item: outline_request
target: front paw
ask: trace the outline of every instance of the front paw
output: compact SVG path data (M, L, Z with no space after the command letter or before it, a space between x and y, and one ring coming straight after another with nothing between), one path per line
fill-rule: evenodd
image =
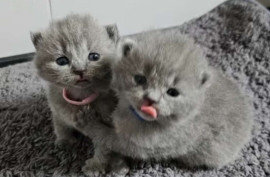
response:
M83 128L88 124L89 124L90 121L96 120L97 116L96 114L96 110L91 107L88 105L86 106L85 106L78 110L76 114L74 122L75 122L77 127L79 128Z
M151 163L148 159L148 161L144 160L132 160L131 164L131 168L134 169L142 169L151 167Z
M100 174L105 174L106 172L107 163L102 161L103 160L94 157L90 159L89 159L85 162L86 164L82 167L82 171L88 176L100 176Z
M130 169L124 160L125 159L120 158L118 159L114 158L110 163L110 175L113 177L124 177L129 173Z
M78 110L76 116L75 115L75 120L74 120L76 124L77 127L84 127L88 121L87 116L87 115L86 111L82 110Z

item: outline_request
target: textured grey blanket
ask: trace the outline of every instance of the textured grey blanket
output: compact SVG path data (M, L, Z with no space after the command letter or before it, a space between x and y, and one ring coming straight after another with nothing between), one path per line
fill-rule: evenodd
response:
M179 30L192 36L204 49L210 62L213 66L218 68L228 76L233 78L243 89L252 101L255 122L252 140L243 150L238 159L220 170L207 171L201 170L197 170L191 171L182 169L173 165L168 167L157 164L139 169L135 169L130 172L129 176L142 176L146 177L155 176L180 176L186 177L193 176L198 177L231 176L255 176L259 177L270 176L270 55L270 14L266 9L250 0L230 0L216 8L212 11L201 17L178 27L169 30ZM88 139L82 137L82 143L70 150L63 150L59 149L54 146L54 137L49 108L48 108L41 82L36 75L31 63L24 63L0 69L0 177L3 176L15 177L20 176L58 176L62 175L81 176L80 169L84 162L91 154L93 150Z

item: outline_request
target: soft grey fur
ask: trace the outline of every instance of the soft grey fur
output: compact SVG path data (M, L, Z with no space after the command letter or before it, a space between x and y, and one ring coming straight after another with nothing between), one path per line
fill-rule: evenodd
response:
M114 128L107 127L95 120L90 120L87 116L78 118L78 125L85 134L97 142L112 150L129 157L146 160L152 159L159 160L175 159L188 167L202 167L219 168L236 158L244 144L250 139L252 127L252 115L249 107L249 103L240 91L236 84L209 66L200 47L195 45L194 41L176 31L158 32L143 32L132 39L125 39L119 43L119 60L113 68L114 79L113 84L119 99L119 103L112 116L113 118ZM157 110L158 116L154 119L140 111L140 107L145 99L150 99ZM134 81L134 76L139 74L145 76L147 81L144 85L139 85ZM177 89L180 94L174 98L165 92L171 88ZM130 104L144 120L139 119L130 109Z
M152 163L146 166L134 167L127 176L134 177L237 177L265 177L270 175L270 145L269 141L270 129L270 111L269 106L270 94L270 67L269 63L270 53L270 16L268 11L261 6L250 0L231 0L219 6L212 11L199 18L180 26L168 29L184 32L196 40L203 48L211 65L224 73L238 84L252 100L255 123L252 139L242 151L238 159L219 170L204 170L200 169L192 171L176 167L173 163L168 165L157 163ZM93 154L93 148L89 143L88 139L82 139L81 144L76 145L72 150L60 149L54 146L55 135L54 135L50 111L43 87L39 78L35 73L32 63L24 63L2 68L0 70L0 176L18 177L33 176L45 177L54 176L71 176L75 177L84 176L81 172L81 168L84 164L85 160Z
M72 146L77 140L74 131L74 124L77 118L77 114L81 114L82 109L93 112L91 119L97 119L109 126L112 126L110 116L117 103L117 100L114 93L110 88L111 78L111 64L115 60L116 44L118 37L117 27L113 25L102 27L89 15L83 15L71 14L64 18L56 21L53 21L45 31L41 32L32 33L32 40L37 50L34 60L39 76L46 81L47 97L51 109L56 137L56 144L62 146ZM110 152L96 144L95 156L86 162L91 171L105 171L106 164L110 160L107 154ZM84 106L79 106L71 104L64 100L61 92L64 87L68 90L69 94L74 100L83 99L94 92L99 94L98 98L93 102ZM69 65L60 66L56 63L56 59L65 55L70 61ZM84 78L88 79L89 83L77 84L78 76L77 71L84 70ZM88 55L92 52L99 53L101 58L97 61L88 61Z

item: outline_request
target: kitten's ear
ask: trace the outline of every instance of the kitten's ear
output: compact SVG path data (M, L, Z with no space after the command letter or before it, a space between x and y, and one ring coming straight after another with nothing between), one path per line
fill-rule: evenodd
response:
M211 83L212 77L212 73L210 69L209 71L205 71L200 74L200 86L201 88L205 88L209 86Z
M123 57L128 57L134 48L135 46L135 41L132 40L128 38L126 39L124 39L121 43L120 41L118 48L119 48L118 52L119 51L121 55L121 59Z
M36 49L37 49L39 43L42 39L42 33L41 32L37 32L33 33L35 32L30 32L32 42Z
M109 37L112 41L117 42L119 38L119 34L117 25L116 24L113 24L105 26L105 28L107 32Z

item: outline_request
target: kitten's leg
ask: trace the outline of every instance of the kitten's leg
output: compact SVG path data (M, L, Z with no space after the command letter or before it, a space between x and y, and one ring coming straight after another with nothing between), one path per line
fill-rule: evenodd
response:
M68 147L73 144L79 141L77 139L74 135L75 129L72 127L68 125L62 120L60 118L58 115L53 113L53 118L54 130L56 135L56 139L55 144L61 147Z
M93 158L87 160L85 165L82 169L82 170L86 175L91 176L98 176L101 174L105 174L107 170L111 176L116 177L124 177L129 172L129 168L124 159L124 158L119 155L113 155L107 150L97 148L95 154Z
M147 168L151 166L151 161L149 160L136 160L132 159L131 162L131 168L134 169L140 169Z
M111 155L110 163L109 168L110 174L113 176L117 177L126 176L126 175L129 171L129 168L125 160L121 155L115 153Z
M99 122L94 120L88 120L87 124L86 125L85 120L81 119L76 122L76 123L75 127L79 129L83 134L91 138L92 138L93 142L98 142L98 144L105 148L109 149L115 152L122 154L126 156L141 158L143 155L144 157L145 150L143 148L139 148L134 144L117 134L113 128L110 128Z
M205 146L208 148L202 148L204 147L198 148L195 152L195 150L183 156L178 159L178 164L184 167L185 168L195 168L214 169L218 169L225 165L227 162L228 164L228 156L230 156L228 152L227 154L218 149L215 149L213 145L213 147Z
M116 129L107 126L100 122L96 120L90 119L89 116L85 115L83 110L83 112L77 114L79 118L78 118L76 122L75 127L79 130L85 135L89 137L93 140L94 144L96 141L100 147L101 146L110 150L126 156L133 157L142 158L140 157L146 156L145 151L143 148L139 148L133 143L132 143L122 135L118 135L115 130Z
M94 156L90 159L86 160L85 164L82 169L82 170L86 175L93 176L98 176L100 172L101 173L104 174L106 171L106 169L108 166L110 158L110 151L99 146L97 146L96 148L95 146L95 151Z

